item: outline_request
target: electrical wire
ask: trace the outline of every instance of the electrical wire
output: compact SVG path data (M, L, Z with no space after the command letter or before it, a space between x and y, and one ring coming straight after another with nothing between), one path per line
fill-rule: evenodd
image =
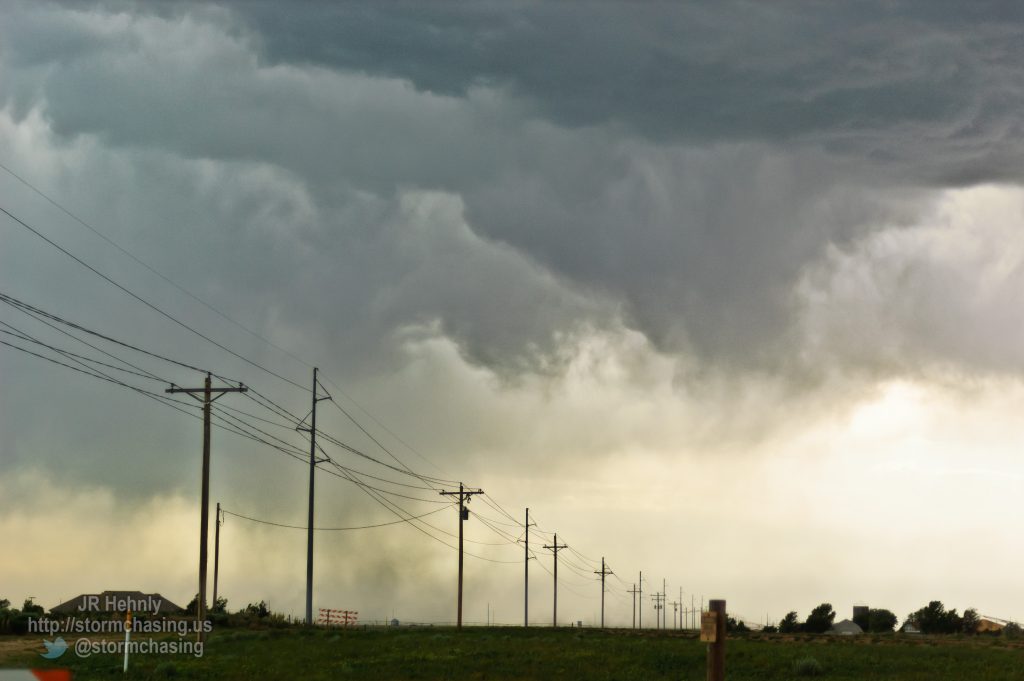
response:
M263 520L241 514L225 509L221 506L221 511L226 514L260 524L283 528L308 530L307 526L285 524ZM313 527L314 531L346 531L378 528L408 522L404 520L395 520L386 522L368 525L341 527ZM439 508L414 517L411 519L419 519L447 509Z
M17 223L44 241L104 280L174 323L222 350L250 365L300 389L309 392L308 388L234 351L173 316L100 271L77 256L18 217L0 205L0 211Z
M240 328L261 341L310 368L312 365L237 321L166 276L93 226L48 195L0 161L0 168L42 198L76 222L167 283L227 321Z

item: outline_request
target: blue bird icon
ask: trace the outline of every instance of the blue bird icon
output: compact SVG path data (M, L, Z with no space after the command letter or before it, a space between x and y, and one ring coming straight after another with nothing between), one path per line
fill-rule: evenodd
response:
M41 657L47 659L56 659L62 656L67 650L68 646L62 637L57 637L53 642L46 640L42 641L47 650L47 653L40 654Z

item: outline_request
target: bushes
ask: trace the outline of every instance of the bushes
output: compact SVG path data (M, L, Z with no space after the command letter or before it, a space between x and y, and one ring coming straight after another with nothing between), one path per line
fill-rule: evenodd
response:
M823 674L824 670L820 662L812 657L798 659L794 662L793 669L794 675L803 677L810 676L819 676Z
M7 599L0 599L0 634L10 634L23 635L28 633L29 618L40 618L44 612L43 607L35 604L31 599L26 599L21 610L9 607L11 602Z

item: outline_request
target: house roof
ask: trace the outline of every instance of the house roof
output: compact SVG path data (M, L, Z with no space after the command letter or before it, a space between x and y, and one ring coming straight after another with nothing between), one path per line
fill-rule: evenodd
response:
M91 598L96 598L97 607L90 610L94 612L111 612L118 609L106 606L110 602L136 602L147 601L158 606L159 612L163 614L175 614L184 612L184 608L170 601L157 592L149 594L139 591L118 590L116 591L108 590L98 594L81 594L52 608L50 612L61 613L74 613L79 612L81 607Z
M857 624L851 620L846 619L833 624L829 633L844 635L854 635L863 633L863 629Z

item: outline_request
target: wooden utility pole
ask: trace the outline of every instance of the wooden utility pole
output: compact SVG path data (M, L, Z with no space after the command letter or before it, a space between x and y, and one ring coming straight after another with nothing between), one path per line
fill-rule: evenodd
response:
M529 593L528 588L529 566L530 555L529 552L529 527L536 524L530 523L529 512L529 508L526 507L524 531L525 529L524 542L524 628L529 626L528 621L528 597Z
M557 627L557 612L558 562L558 552L563 549L568 548L566 544L558 545L557 534L555 534L553 545L544 545L543 549L548 549L553 551L554 559L554 568L553 575L554 579L553 618L553 627Z
M656 629L660 629L663 620L664 602L664 594L657 592L651 595L654 600L654 606L656 617Z
M200 522L199 583L196 613L200 640L205 639L202 624L205 618L208 551L209 475L210 471L211 419L211 407L213 402L225 393L234 392L242 393L247 392L247 388L241 384L237 387L213 388L211 372L207 372L203 388L180 388L173 384L164 393L184 393L200 401L203 406L203 445Z
M639 592L636 587L636 584L633 584L633 588L627 592L632 594L633 598L633 611L632 628L636 630L637 624L637 614L636 603L637 595Z
M643 582L642 571L639 571L638 594L639 601L638 618L638 628L642 630L642 597L643 591L642 586Z
M600 571L594 571L595 574L599 574L601 577L601 615L600 620L602 629L605 625L604 621L605 601L605 579L607 575L614 574L611 570L607 568L604 557L602 555L602 565Z
M468 519L469 512L465 505L473 495L482 494L484 490L466 490L461 482L458 492L450 491L443 491L439 493L444 496L458 496L459 516L459 539L458 562L458 584L457 607L457 627L462 629L463 597L463 550L464 534L463 527L464 521Z
M670 603L673 605L673 628L678 629L680 628L679 623L681 619L680 607L681 605L680 601L674 601Z
M211 608L216 608L218 596L219 555L219 546L220 528L223 522L219 501L217 502L216 509L215 532L215 554L214 565L213 592L211 604Z
M319 391L322 387L318 380L318 369L313 367L312 402L309 427L302 426L301 421L296 430L309 433L310 445L308 500L307 545L305 620L307 625L313 625L312 604L313 576L314 515L315 471L318 464L328 460L327 458L318 459L316 455L316 436L317 430L316 425L317 405L320 400L332 399L328 393L325 397L319 397Z

